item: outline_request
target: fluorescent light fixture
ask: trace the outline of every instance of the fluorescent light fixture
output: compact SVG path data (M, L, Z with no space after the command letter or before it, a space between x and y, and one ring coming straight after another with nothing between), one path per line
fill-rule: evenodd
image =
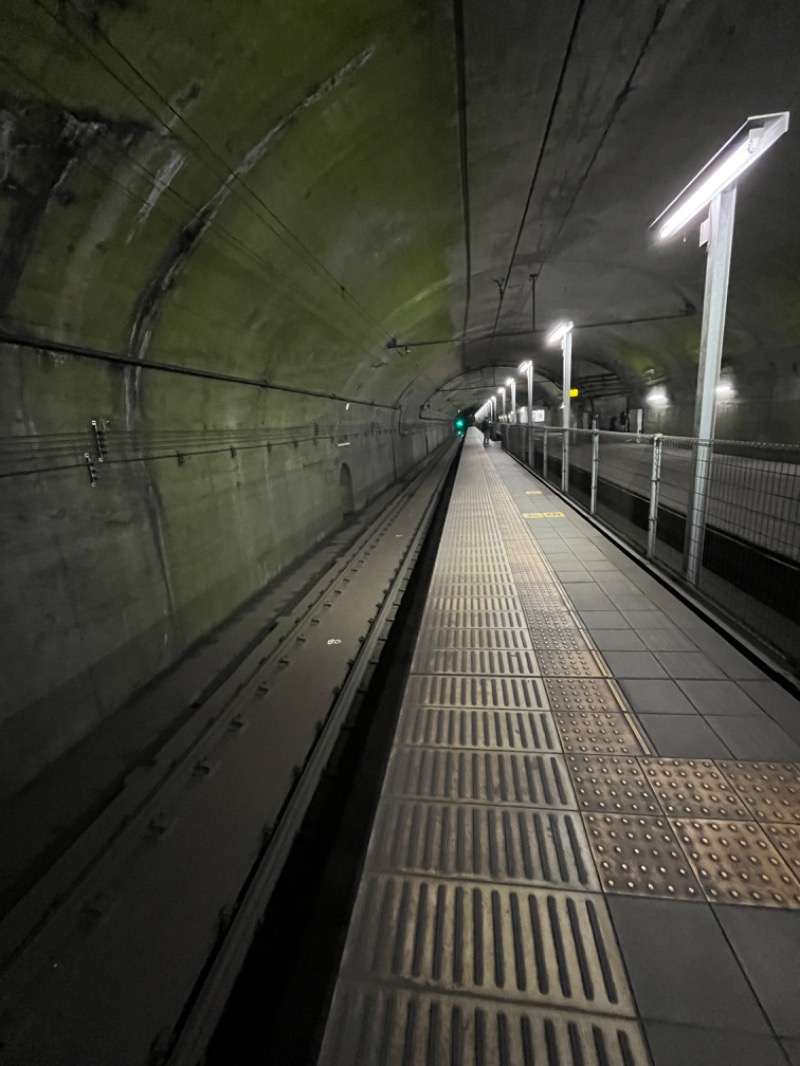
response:
M716 386L716 395L719 397L732 398L735 393L733 386L729 383L722 382Z
M531 361L529 360L524 362L519 366L518 371L520 373L525 373L529 369L531 365Z
M498 395L504 395L506 391L506 387L502 386L498 388Z
M573 329L574 323L571 321L565 321L555 327L546 338L546 343L549 345L553 345L561 341L569 331Z
M663 406L668 404L668 398L666 392L663 388L652 388L647 396L647 402L653 406Z
M706 207L710 204L714 197L738 179L752 164L788 130L790 112L779 112L771 114L749 117L743 125L692 180L655 221L652 227L657 227L659 238L666 239L674 235Z
M513 379L509 377L506 381L505 384L507 387L511 387L514 383Z

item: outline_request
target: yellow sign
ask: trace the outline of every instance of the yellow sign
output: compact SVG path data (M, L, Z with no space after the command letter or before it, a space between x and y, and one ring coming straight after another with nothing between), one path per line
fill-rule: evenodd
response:
M564 512L541 512L537 513L523 513L523 518L556 518L565 517Z
M579 390L576 388L571 388L569 392L569 396L572 398L575 398L579 396Z
M527 495L541 495L543 491L539 490L531 490L526 492Z

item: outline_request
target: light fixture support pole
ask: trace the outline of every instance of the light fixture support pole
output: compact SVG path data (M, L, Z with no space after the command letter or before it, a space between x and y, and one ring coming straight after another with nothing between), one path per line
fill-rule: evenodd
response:
M736 199L736 185L733 184L715 196L710 205L708 250L693 435L697 439L694 448L692 471L692 486L688 509L684 554L684 564L687 583L697 586L699 580L706 526L708 490L712 464L716 409L716 393L721 365Z
M516 381L512 377L510 387L511 393L510 404L509 421L516 422Z
M562 423L563 431L561 492L568 494L569 482L569 445L570 411L571 374L572 366L572 328L565 332L562 342L563 364L563 416Z
M527 364L528 415L528 421L529 449L528 464L531 470L533 469L534 455L533 418L533 382L534 366L532 358Z

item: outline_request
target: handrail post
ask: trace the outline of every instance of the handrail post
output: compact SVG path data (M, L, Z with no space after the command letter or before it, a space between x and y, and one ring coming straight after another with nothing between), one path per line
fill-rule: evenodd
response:
M596 511L599 468L599 431L595 427L592 431L591 483L590 506L590 514L595 515Z
M548 478L548 432L546 426L544 430L543 447L543 476L546 481Z
M648 521L648 530L646 554L647 559L651 560L655 557L657 526L659 493L661 470L663 434L655 434L653 438L653 448L650 483L650 495Z

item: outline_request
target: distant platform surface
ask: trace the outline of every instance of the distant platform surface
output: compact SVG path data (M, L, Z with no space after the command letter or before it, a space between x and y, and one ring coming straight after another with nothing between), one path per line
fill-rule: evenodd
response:
M800 1061L800 705L682 602L510 457L470 431L463 450L322 1047L319 1066L541 1066L786 1066Z

